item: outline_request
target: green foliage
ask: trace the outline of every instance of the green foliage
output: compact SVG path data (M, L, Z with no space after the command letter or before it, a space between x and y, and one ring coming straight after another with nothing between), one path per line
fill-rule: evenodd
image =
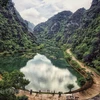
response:
M95 68L100 72L99 68L100 64L99 65L100 59L100 17L98 16L94 18L95 19L90 22L92 23L89 23L88 27L81 29L77 30L77 32L72 36L73 40L72 45L72 51L76 54L77 58L83 61L88 65L94 68Z
M30 59L25 56L13 55L15 56L7 56L3 57L5 56L0 56L0 67L1 69L6 71L11 72L16 69L19 70L20 70L21 67L25 66L27 62L27 61Z
M89 81L93 78L91 76L93 75L92 72L87 72L87 75L86 80Z
M28 97L24 95L23 96L19 96L15 99L18 100L28 100Z
M21 67L25 66L26 62L31 58L33 58L33 57L37 51L37 44L35 43L35 39L36 39L33 34L29 33L25 25L23 25L18 19L18 15L17 17L16 13L11 13L11 11L5 7L0 6L0 68L3 70L9 71L10 72L14 70L14 69L18 69L18 71ZM4 0L0 0L4 3L6 3L6 1ZM44 46L42 45L38 46L41 48Z
M0 5L4 7L7 5L8 1L9 0L0 0Z
M83 87L82 86L86 83L86 81L84 77L80 77L77 81L79 86Z
M77 69L80 69L81 68L78 63L74 60L72 60L71 59L70 64Z
M74 89L74 85L72 84L68 84L67 87L69 90L70 93L73 87Z
M97 71L99 71L100 73L100 66L96 66Z
M10 75L12 86L13 87L16 89L22 88L29 84L29 81L25 79L24 80L25 75L23 73L16 70L12 72L11 71Z
M37 49L40 50L44 48L44 44L39 44L41 45L37 46Z
M67 54L65 50L64 54L64 58L68 61L71 61L72 58L71 57L68 53Z
M22 88L29 84L29 81L24 78L24 74L23 73L16 70L10 73L6 72L3 73L2 80L0 82L0 100L16 100L16 98L15 94L14 89L20 89L20 88L24 89ZM22 99L20 100L24 100L26 99Z
M15 13L11 13L8 9L1 7L0 10L0 53L2 53L6 51L8 51L6 52L11 54L15 53L17 51L19 53L27 51L29 49L33 49L35 43L35 39L36 39L33 34L29 33L27 29L26 30L26 26L21 23L18 19L16 14ZM6 3L7 0L2 0L3 3Z

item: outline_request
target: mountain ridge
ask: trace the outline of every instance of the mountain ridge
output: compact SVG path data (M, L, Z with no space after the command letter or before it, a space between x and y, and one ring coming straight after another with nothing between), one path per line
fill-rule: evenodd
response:
M91 6L88 10L86 10L83 8L78 9L75 13L69 15L69 17L65 18L64 19L64 14L61 14L61 12L55 15L49 19L45 22L36 26L34 29L34 33L37 38L40 39L44 38L46 42L48 40L57 42L57 45L60 47L64 45L68 46L66 47L71 47L73 52L75 53L77 58L81 60L88 65L96 69L100 72L100 62L99 64L100 58L100 53L99 55L100 49L100 37L99 39L100 33L99 35L100 31L100 0L93 0ZM50 20L52 19L56 19L57 20L54 21ZM57 19L58 18L59 15L61 19ZM53 28L54 30L54 31L52 30Z

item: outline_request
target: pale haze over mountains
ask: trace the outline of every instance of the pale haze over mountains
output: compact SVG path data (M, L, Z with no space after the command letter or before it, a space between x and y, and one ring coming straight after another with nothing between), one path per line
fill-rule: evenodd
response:
M39 23L46 21L46 20L55 14L57 14L57 13L65 10L69 10L73 12L74 12L78 9L84 7L86 9L88 9L90 7L92 0L22 0L24 1L16 0L12 0L15 4L15 6L16 8L24 19L29 21L35 24L36 26Z

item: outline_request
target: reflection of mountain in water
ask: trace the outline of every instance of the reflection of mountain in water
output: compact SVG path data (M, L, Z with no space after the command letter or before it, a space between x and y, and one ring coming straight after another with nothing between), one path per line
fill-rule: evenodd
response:
M61 91L67 91L67 89L65 89L65 85L69 84L71 84L69 83L74 84L75 88L74 89L78 88L79 87L76 82L77 80L77 78L70 73L69 70L65 69L60 69L56 67L52 64L50 60L43 55L37 54L34 58L28 61L26 66L21 69L21 71L25 74L26 78L30 80L31 81L29 85L26 87L27 89L40 90L40 89L43 90L50 90L54 91L52 90Z

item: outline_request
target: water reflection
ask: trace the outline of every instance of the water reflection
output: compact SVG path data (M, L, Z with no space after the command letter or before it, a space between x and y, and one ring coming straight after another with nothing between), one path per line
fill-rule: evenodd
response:
M26 66L21 69L21 73L22 72L24 73L26 78L30 80L30 84L25 88L29 89L38 90L42 90L46 91L44 90L59 91L68 91L68 89L64 87L68 84L74 84L75 88L73 89L79 88L79 87L76 82L77 80L77 78L70 73L68 69L61 69L54 66L48 58L46 58L46 56L39 54L38 53L35 57L27 62Z

